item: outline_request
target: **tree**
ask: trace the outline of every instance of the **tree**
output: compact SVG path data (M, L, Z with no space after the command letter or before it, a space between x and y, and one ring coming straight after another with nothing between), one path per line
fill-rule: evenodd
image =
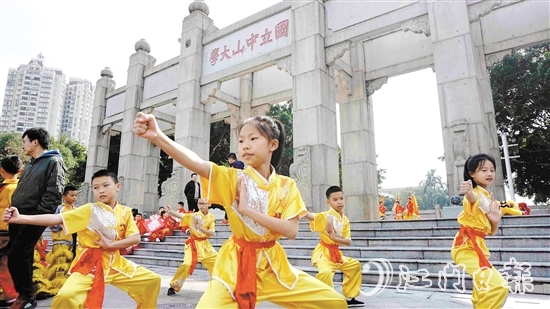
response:
M500 133L508 135L508 144L517 144L518 146L509 148L510 155L519 157L511 159L511 168L515 176L515 192L521 195L533 197L536 203L550 202L550 139L549 129L550 123L550 44L545 44L526 49L520 50L505 58L490 69L491 83L497 128ZM505 178L507 174L502 170Z
M293 120L292 105L292 101L288 101L286 102L272 105L266 115L274 118L279 120L283 124L286 134L284 149L282 158L277 168L277 174L289 176L289 170L290 166L293 162Z
M210 155L209 160L215 163L220 165L224 165L228 166L227 159L228 155L230 152L230 125L225 123L224 121L217 122L211 123L210 130Z
M84 144L65 135L61 135L58 139L50 138L50 149L58 149L62 156L67 169L65 184L74 186L79 189L81 185L85 180L85 170L87 155L87 149Z
M23 162L24 165L29 162L30 158L23 153L22 146L22 135L18 133L0 133L0 159L2 159L6 156L15 155L19 156Z
M430 169L426 175L426 179L420 182L419 185L422 189L417 195L417 200L419 204L419 209L434 209L436 204L446 205L448 200L448 190L446 184L442 180L441 176L435 174L436 169Z

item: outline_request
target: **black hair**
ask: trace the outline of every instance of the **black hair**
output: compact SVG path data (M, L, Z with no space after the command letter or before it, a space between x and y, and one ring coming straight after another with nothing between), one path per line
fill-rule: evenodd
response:
M113 172L110 171L106 169L101 169L103 170L99 170L94 173L91 179L92 183L95 178L107 176L112 178L115 184L119 183L118 182L117 175Z
M326 198L329 199L330 195L333 193L339 192L343 192L343 190L338 186L333 186L329 187L326 191Z
M140 211L136 208L132 208L132 214L134 218L139 212Z
M486 160L492 162L496 171L496 164L494 159L492 156L482 153L469 157L466 161L464 165L464 181L471 180L473 188L477 187L477 184L470 174L471 173L475 173L478 169L482 167Z
M160 216L162 216L167 212L163 210L162 212L161 210Z
M183 201L179 201L181 202L178 202L178 204L184 206L184 202Z
M142 216L143 218L143 215L142 214L138 212L137 214L136 212L136 215L134 217L138 215Z
M197 173L192 173L191 175L191 179L194 175L197 175Z
M44 129L40 128L30 128L23 133L22 138L28 137L29 141L32 141L37 140L43 149L49 149L49 141L50 137L48 132Z
M64 187L63 195L67 195L69 192L70 191L78 191L76 187L74 186L69 185Z
M157 209L161 210L159 209L165 209L165 207L164 206L161 206Z
M228 155L228 159L231 159L236 160L237 158L235 153L231 153Z
M8 173L14 175L18 173L21 169L22 165L22 161L21 160L18 156L14 155L10 156L8 156L2 159L0 163L0 166Z
M268 116L256 116L258 117L249 118L244 121L238 128L239 133L244 126L244 125L249 124L255 127L259 131L261 135L265 137L270 141L274 140L278 140L278 148L274 151L273 151L270 164L277 167L281 160L283 153L285 142L286 135L283 124L279 120L272 118Z

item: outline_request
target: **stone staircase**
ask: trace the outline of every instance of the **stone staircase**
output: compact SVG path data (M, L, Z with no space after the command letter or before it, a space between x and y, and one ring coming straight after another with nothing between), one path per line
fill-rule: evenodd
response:
M456 282L462 277L457 272L453 273L450 251L453 239L459 227L455 219L425 219L413 221L360 221L351 223L353 244L349 247L340 247L343 253L360 261L363 266L363 283L369 285L388 285L397 286L400 290L425 287L454 291ZM487 245L491 252L490 262L498 269L509 268L506 272L510 274L510 284L514 276L514 260L523 270L523 276L532 278L533 289L524 292L550 295L550 215L534 215L536 216L503 217L497 235L486 237ZM165 242L142 242L139 249L127 258L139 264L172 267L177 268L183 261L183 245L187 237L179 230L172 236L166 237ZM281 239L280 243L284 248L292 265L312 275L318 273L310 261L311 254L318 242L317 234L310 231L308 223L303 218L296 240ZM216 236L211 238L212 245L218 250L231 233L228 225L216 224ZM470 276L465 274L463 284L457 288L472 289ZM342 274L336 273L334 280L342 282ZM530 274L524 271L530 265Z

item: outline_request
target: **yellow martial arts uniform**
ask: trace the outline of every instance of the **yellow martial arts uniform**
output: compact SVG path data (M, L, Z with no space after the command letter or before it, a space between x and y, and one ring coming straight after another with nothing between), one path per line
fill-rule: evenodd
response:
M190 236L185 245L184 260L174 275L169 286L177 292L179 292L185 281L192 273L197 262L200 262L208 271L212 276L212 271L218 254L212 246L208 239L210 237L206 234L200 231L199 226L215 233L215 217L210 213L204 214L200 211L193 213L184 214L180 222L180 226L185 227L189 227L190 231ZM195 249L195 256L192 254Z
M504 304L508 295L509 289L506 281L494 266L489 264L487 260L490 255L485 242L485 235L491 233L491 223L486 215L491 209L491 205L498 202L492 199L492 193L478 186L472 190L478 197L475 203L471 204L465 197L463 203L463 210L458 217L458 222L461 226L461 230L456 234L451 254L455 263L463 268L472 277L474 284L472 292L472 301L474 308L501 308Z
M268 301L286 308L347 308L346 299L333 289L303 272L294 268L288 261L285 251L277 241L282 235L274 233L237 211L238 182L243 176L247 188L249 207L266 215L286 220L304 216L307 211L294 181L288 177L277 175L274 170L267 180L251 167L241 170L219 166L212 164L209 180L202 179L203 197L207 198L209 203L224 205L228 216L230 227L234 235L223 244L218 254L209 285L195 308L239 308L239 303L250 301L249 308L263 301ZM247 283L256 281L253 291L249 291ZM248 267L252 269L252 273L243 273L238 271ZM239 281L243 276L247 279Z
M101 232L108 240L113 241L123 239L135 234L139 234L137 227L133 219L130 208L119 204L113 208L100 202L95 203L89 203L79 207L72 211L66 212L60 214L63 220L63 230L68 234L78 232L79 249L70 269L78 265L98 262L88 257L96 257L93 253L100 251L103 264L103 276L105 284L111 284L128 293L137 303L137 308L156 308L161 279L159 275L122 257L119 250L109 251L103 251L96 242L100 239L94 230ZM88 275L73 271L52 302L51 308L65 309L70 308L84 308L88 294L92 288L93 279L93 273Z
M330 224L336 236L342 238L351 239L351 235L349 219L345 215L341 215L332 208L328 211L314 214L314 220L310 221L310 225L311 231L319 233L321 239L320 242L313 251L311 260L313 265L319 270L316 278L334 288L333 281L334 274L336 270L342 271L344 275L344 279L342 285L342 291L345 297L352 298L359 297L362 278L361 265L356 259L344 256L338 248L339 244L331 240L327 230Z

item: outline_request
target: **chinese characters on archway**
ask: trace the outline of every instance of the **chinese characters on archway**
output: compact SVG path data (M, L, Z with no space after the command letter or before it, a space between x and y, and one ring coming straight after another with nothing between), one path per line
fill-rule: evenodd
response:
M253 52L255 47L260 48L269 44L273 44L277 40L284 37L288 37L289 33L289 19L285 19L276 24L273 29L265 28L264 33L251 33L244 38L239 39L235 42L228 45L226 44L222 47L211 48L209 61L212 67L219 63L230 59L234 57L238 57L243 55L248 51Z

